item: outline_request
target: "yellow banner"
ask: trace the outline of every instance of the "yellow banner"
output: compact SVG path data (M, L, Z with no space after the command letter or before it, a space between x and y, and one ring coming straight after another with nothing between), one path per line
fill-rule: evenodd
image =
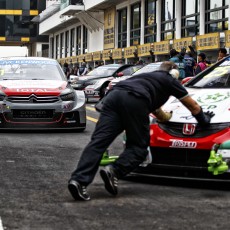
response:
M91 62L93 59L92 53L88 53L86 54L85 55L85 61L87 62Z
M217 33L213 33L202 35L200 35L196 36L196 48L197 50L201 50L218 49L220 46L220 36L219 32L215 32Z
M117 48L119 49L113 49L112 51L112 55L113 59L122 59L122 48Z
M77 56L78 58L78 62L80 63L85 61L85 55L84 54Z
M185 48L186 50L190 50L188 46L191 46L192 44L192 37L187 37L189 38L175 39L173 41L173 48L177 50L179 52L183 49Z
M163 41L161 42L157 42L153 43L153 50L154 54L169 54L170 50L170 42L168 41Z
M101 51L95 51L97 52L93 52L93 59L94 61L98 61L101 60Z
M102 59L105 60L110 60L111 56L111 50L103 50L102 53Z
M230 47L230 30L226 31L225 32L225 47Z
M73 64L78 62L77 56L73 56L71 57L72 61Z
M152 43L148 43L148 44L139 45L137 46L138 52L138 56L141 57L146 56L150 56L151 44Z
M105 9L104 16L104 49L112 49L114 48L115 40L114 41L115 35L115 18L116 10L114 7L106 10Z
M130 47L124 48L124 58L131 58L135 57L135 53L137 53L137 47L136 46L132 46Z

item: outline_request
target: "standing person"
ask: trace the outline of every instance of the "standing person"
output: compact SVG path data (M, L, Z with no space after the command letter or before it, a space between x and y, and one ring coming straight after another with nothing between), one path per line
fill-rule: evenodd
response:
M100 66L100 63L97 61L95 61L95 67L93 68L96 68Z
M194 74L196 63L195 59L193 58L191 52L189 51L190 52L186 52L184 57L185 63L186 61L185 70L185 77L195 76L194 75Z
M175 63L178 67L180 73L179 76L178 80L180 81L184 79L182 78L185 78L185 69L186 63L185 61L182 53L180 53L174 49L170 50L170 57L169 61L171 61Z
M82 76L87 74L88 70L86 66L86 64L84 61L81 66L79 68L77 74L78 76Z
M70 69L68 63L65 62L63 66L63 70L68 80L70 73Z
M218 56L217 61L219 61L225 57L227 56L227 52L226 48L220 48L218 52Z
M198 55L198 63L195 69L195 75L199 74L201 72L207 68L206 60L205 62L206 57L205 53L201 53L199 54Z
M160 67L160 70L149 73L144 73L120 82L113 87L106 97L100 116L90 141L83 151L76 169L72 174L68 184L68 188L72 196L76 200L91 200L86 188L93 180L97 171L104 152L117 136L125 130L127 139L126 143L126 147L117 160L113 163L100 170L101 177L104 182L106 191L116 196L118 192L117 187L118 179L122 178L126 175L131 172L144 161L148 153L147 149L150 139L149 114L154 111L157 118L164 122L168 121L173 114L164 112L160 108L168 99L172 95L179 99L183 105L187 107L202 127L208 125L212 116L215 115L211 112L203 113L202 109L188 94L186 90L179 81L172 77L169 73L173 68L177 68L175 64L171 62L163 62Z

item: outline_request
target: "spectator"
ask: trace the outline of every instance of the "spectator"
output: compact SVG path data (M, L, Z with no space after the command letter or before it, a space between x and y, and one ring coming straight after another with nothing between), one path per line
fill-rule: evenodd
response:
M97 61L95 61L95 65L94 68L96 68L100 66L100 63Z
M63 66L63 70L68 80L70 73L70 69L68 63L65 62Z
M196 62L194 58L193 59L192 55L190 51L186 53L185 54L184 59L186 63L185 68L185 76L187 77L194 76L194 72L196 64Z
M195 75L199 74L201 72L207 68L206 60L205 62L206 57L205 53L201 53L199 54L198 55L198 63L195 70Z
M77 74L78 76L82 76L87 74L88 70L86 66L86 64L84 61L81 66L79 68Z
M170 57L169 61L171 61L175 63L178 67L180 74L178 80L181 81L184 77L185 79L185 69L186 63L185 61L182 53L180 53L174 49L173 48L170 52Z
M218 56L217 61L219 61L225 57L227 56L227 52L226 48L220 48L218 52Z

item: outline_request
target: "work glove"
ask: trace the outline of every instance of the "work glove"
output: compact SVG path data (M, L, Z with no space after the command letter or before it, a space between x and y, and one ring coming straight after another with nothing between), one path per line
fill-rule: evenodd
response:
M194 115L193 115L196 119L198 121L199 125L204 127L209 125L212 117L215 115L214 113L210 111L204 112L203 113L202 107L200 111L198 114Z
M164 123L165 122L169 121L171 119L173 111L172 113L172 111L170 112L165 112L160 108L156 110L152 113L156 116L158 122Z

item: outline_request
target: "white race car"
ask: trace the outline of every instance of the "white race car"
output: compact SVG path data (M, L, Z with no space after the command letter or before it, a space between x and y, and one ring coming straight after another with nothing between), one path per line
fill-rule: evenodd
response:
M86 128L86 120L85 97L84 92L80 91L75 91L68 82L62 69L57 61L49 58L27 57L11 57L9 58L0 58L0 129L58 129L74 129L82 131Z

